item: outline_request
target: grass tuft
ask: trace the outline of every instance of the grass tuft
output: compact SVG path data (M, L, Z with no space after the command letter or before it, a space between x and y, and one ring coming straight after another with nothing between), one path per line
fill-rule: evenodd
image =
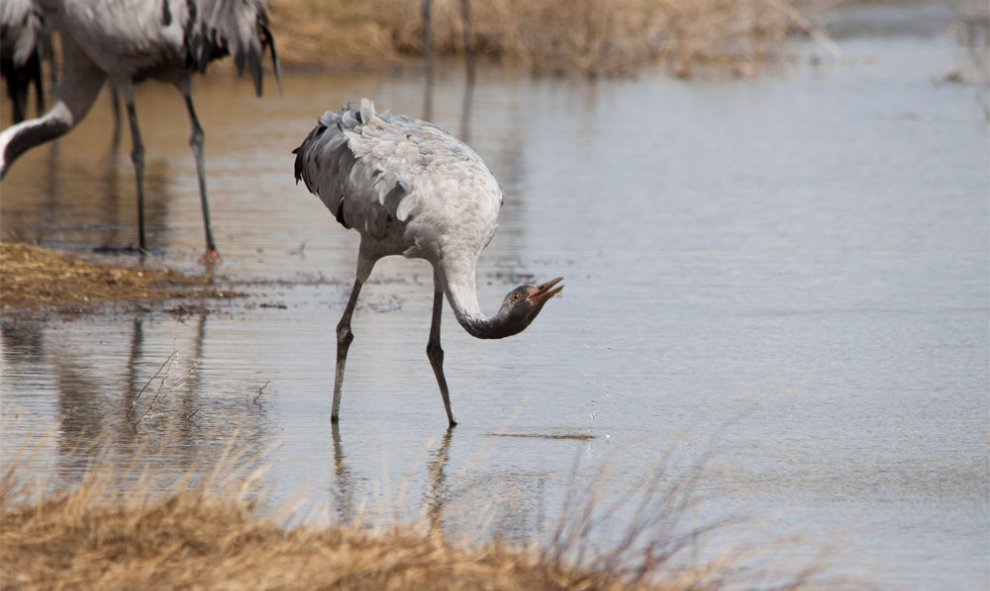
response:
M665 464L646 479L639 494L606 500L601 479L574 488L548 542L520 547L498 541L453 543L443 532L421 523L392 523L376 530L363 526L341 524L289 527L286 512L266 511L259 462L238 454L232 442L208 470L191 469L184 477L160 477L147 466L115 464L99 451L83 477L67 490L46 490L25 480L30 453L19 453L5 470L0 483L0 588L25 590L96 589L324 589L551 590L574 589L683 591L744 587L788 590L838 588L834 581L819 583L821 561L798 559L775 571L743 566L741 552L703 561L692 554L708 534L727 525L725 519L683 529L685 517L697 508L695 490L704 472L699 467L687 478L673 481ZM635 518L615 543L604 544L601 529L613 523L623 507L636 507Z

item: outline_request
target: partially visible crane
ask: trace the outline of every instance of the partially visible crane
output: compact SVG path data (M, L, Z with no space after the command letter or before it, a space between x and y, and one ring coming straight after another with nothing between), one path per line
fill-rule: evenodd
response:
M337 357L331 422L338 422L346 355L353 338L350 321L361 289L379 258L394 255L428 260L434 271L434 302L427 354L439 386L450 426L456 426L442 365L444 356L440 341L441 313L445 294L458 322L470 335L484 339L499 339L520 333L532 323L547 301L563 290L560 276L537 286L519 286L508 293L496 315L488 317L479 309L476 286L476 266L480 254L494 236L503 195L494 176L474 150L432 124L398 114L377 113L371 100L364 99L344 106L339 112L326 112L296 151L295 178L320 198L341 225L361 233L355 282L337 329Z
M38 114L45 110L44 87L42 73L43 60L50 54L50 35L40 5L34 0L3 0L0 4L0 73L6 84L7 93L12 103L12 119L15 124L23 121L27 115L28 95L31 85L35 85L35 94Z
M204 134L193 105L191 94L191 78L194 73L205 73L209 62L231 54L239 72L249 70L258 96L262 95L262 68L266 50L270 53L276 79L281 87L280 65L263 0L164 0L157 2L142 0L45 0L45 14L60 34L63 69L54 107L45 115L13 126L0 133L0 179L19 155L30 148L65 134L84 118L106 80L110 81L125 102L132 138L132 159L135 169L138 209L139 249L147 250L144 215L144 173L145 149L141 137L134 100L134 84L150 78L174 84L184 97L192 128L190 143L196 162L206 241L206 258L219 258L210 224L203 148Z
M432 0L423 0L421 8L422 20L423 50L425 69L424 119L432 119L434 74ZM470 95L473 91L475 80L474 44L471 26L470 0L460 0L461 8L462 40L465 58L466 79L465 104L469 104ZM464 120L466 123L468 116L468 109L464 108ZM467 128L466 125L462 125L462 138Z

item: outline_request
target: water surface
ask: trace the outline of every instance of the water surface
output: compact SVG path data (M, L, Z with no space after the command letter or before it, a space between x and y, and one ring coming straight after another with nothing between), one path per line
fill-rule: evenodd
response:
M30 460L33 468L68 486L86 465L75 451L102 433L116 456L153 460L158 469L178 474L203 457L215 457L236 431L239 447L269 453L268 482L277 501L304 496L315 520L425 509L436 524L457 535L497 534L515 541L546 539L568 490L609 464L601 488L611 500L629 493L675 445L687 464L707 451L714 455L701 487L709 515L734 514L777 519L772 533L797 534L834 546L839 574L863 574L892 589L986 589L990 550L988 496L988 306L990 153L983 86L938 82L968 64L965 51L944 38L845 39L842 58L815 67L803 59L757 80L672 80L656 73L618 81L539 79L503 69L482 69L471 94L458 67L440 70L432 98L432 120L469 141L499 177L506 195L499 232L480 262L480 301L491 310L517 282L565 275L567 289L522 336L498 342L474 341L445 312L443 338L454 410L462 424L450 433L425 353L432 297L430 268L423 261L387 260L378 265L357 309L339 430L329 426L336 325L352 280L357 236L339 227L318 200L293 183L291 153L322 113L355 96L369 96L382 108L421 116L427 99L418 73L296 74L285 79L285 98L254 99L248 83L213 74L196 82L196 102L207 133L207 167L222 274L232 281L264 279L242 303L181 316L129 312L74 319L2 321L3 458L6 463L25 440L50 433ZM101 100L81 126L57 144L38 148L18 162L3 184L1 236L86 253L96 246L127 246L137 241L127 135L114 150L109 100ZM148 154L149 239L163 260L195 272L202 244L195 168L187 145L188 125L179 95L164 87L144 86L137 97ZM729 532L713 537L713 553L741 540ZM168 430L176 443L158 448L147 443Z

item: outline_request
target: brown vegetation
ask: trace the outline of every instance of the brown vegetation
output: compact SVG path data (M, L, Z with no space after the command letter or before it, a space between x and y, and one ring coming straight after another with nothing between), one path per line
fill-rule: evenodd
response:
M689 76L699 66L715 65L739 74L748 74L780 54L782 44L792 30L808 28L788 0L755 0L744 2L729 0L493 0L482 2L471 2L471 30L475 52L507 62L522 64L539 73L558 74L576 72L592 76L628 74L645 65L660 64L679 76ZM398 55L421 55L423 51L422 0L275 0L271 11L286 64L328 66L347 64L393 63ZM460 54L465 50L460 0L432 0L433 46L439 54Z
M678 535L673 527L692 503L693 479L646 491L641 500L622 499L604 508L597 495L574 494L547 548L519 548L496 542L475 545L451 543L443 534L424 525L395 525L381 532L350 525L287 528L271 517L260 517L256 505L260 473L255 462L233 457L233 444L221 456L221 467L168 484L151 469L114 466L99 454L80 484L68 491L40 493L38 484L25 482L19 473L26 456L10 459L0 482L0 588L25 590L310 589L564 590L714 590L747 583L763 589L797 590L823 587L812 583L814 567L782 577L740 568L730 557L686 569L683 559L715 524ZM592 540L597 527L630 501L640 510L624 539L605 551Z
M247 503L230 503L197 491L174 495L142 506L91 505L86 489L30 507L3 511L2 539L5 566L2 578L3 587L29 590L94 589L368 589L530 589L623 588L618 585L600 586L604 576L542 563L520 552L494 545L478 549L457 548L438 536L400 528L386 534L375 535L352 528L286 530L253 516Z
M282 63L290 67L340 68L383 65L397 63L399 59L386 31L372 19L372 0L271 0L270 16Z
M222 298L229 296L213 284L211 275L195 277L168 270L158 270L94 264L77 258L29 245L2 243L0 247L0 306L5 312L14 309L56 308L62 311L87 311L100 304L196 297Z

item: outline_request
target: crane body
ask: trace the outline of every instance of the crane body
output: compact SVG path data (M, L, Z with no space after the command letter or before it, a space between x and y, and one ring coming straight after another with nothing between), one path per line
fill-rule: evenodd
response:
M443 369L443 351L440 344L440 323L443 300L445 296L461 326L475 338L496 339L518 334L530 324L548 300L562 290L558 278L538 286L522 286L509 292L497 314L489 318L482 311L477 299L476 268L480 254L494 236L503 195L493 174L472 149L432 124L402 115L376 112L373 102L363 99L344 106L339 112L327 111L296 151L295 176L317 195L343 226L361 233L355 283L337 330L338 347L332 420L338 420L342 381L348 348L354 337L349 324L359 293L379 258L394 255L428 260L434 271L434 306L427 353L435 373L451 426L455 424Z

